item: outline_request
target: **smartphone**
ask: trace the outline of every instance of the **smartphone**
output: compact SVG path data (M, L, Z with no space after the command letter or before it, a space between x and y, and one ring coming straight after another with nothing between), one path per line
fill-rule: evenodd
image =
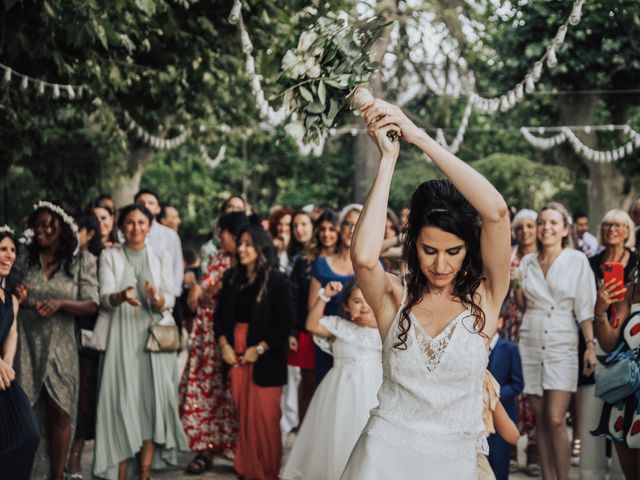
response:
M605 283L611 280L614 280L624 286L624 264L617 262L605 262L603 266L604 278ZM624 300L624 293L622 295L616 298L615 301L620 301Z

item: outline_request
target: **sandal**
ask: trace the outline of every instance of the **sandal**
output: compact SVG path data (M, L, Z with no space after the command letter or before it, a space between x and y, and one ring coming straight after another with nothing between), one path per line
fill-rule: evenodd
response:
M538 477L540 476L542 472L541 467L539 464L535 463L531 463L526 466L525 470L524 470L527 476L534 477Z
M213 460L202 453L198 453L188 465L186 469L187 473L195 475L199 475L207 471L212 469L213 465Z
M140 480L152 480L151 473L152 468L151 464L146 466L142 465L141 467L140 465Z

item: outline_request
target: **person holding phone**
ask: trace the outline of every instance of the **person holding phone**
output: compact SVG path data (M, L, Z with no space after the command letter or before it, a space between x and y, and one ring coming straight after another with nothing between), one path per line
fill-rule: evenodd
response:
M629 284L625 286L618 279L612 278L605 281L598 291L598 299L595 306L595 333L599 343L604 351L611 354L604 359L604 364L611 365L619 358L629 356L638 361L638 350L640 346L640 294L638 272L637 268L632 271ZM640 421L640 414L638 410L638 396L640 392L636 391L615 405L603 402L598 427L590 433L596 436L604 436L613 441L624 476L628 480L640 478L640 431L636 428ZM622 295L626 295L622 301L616 300Z
M628 214L622 210L614 209L607 212L600 223L598 241L604 248L597 254L589 258L589 262L595 277L597 287L601 286L605 277L611 278L617 276L621 282L628 283L630 274L637 264L638 256L632 249L635 238L633 224ZM578 418L574 425L572 457L580 457L580 470L583 475L598 474L606 469L606 463L604 439L598 439L591 435L589 430L594 427L597 420L594 413L602 410L602 401L595 396L595 379L593 375L583 375L583 361L586 348L584 338L580 336L578 354L579 370L578 389L576 397L576 414ZM578 429L576 425L585 427Z
M624 284L629 283L631 272L635 269L638 264L638 253L633 250L635 243L635 225L629 215L625 211L618 209L612 209L605 214L601 222L600 227L599 238L601 245L605 247L601 252L590 258L589 262L594 273L598 286L602 285L604 277L604 266L605 262L617 263L622 265L624 272Z
M572 248L571 229L571 218L566 208L561 204L553 202L547 205L540 211L536 221L538 253L525 255L520 264L522 283L515 293L519 304L525 309L520 334L519 346L522 360L525 383L524 392L529 398L535 413L538 436L538 446L544 478L568 479L570 465L570 452L565 419L572 393L576 392L578 384L578 342L580 328L587 344L583 373L591 376L596 365L595 344L592 321L596 295L595 281L586 256L581 252Z

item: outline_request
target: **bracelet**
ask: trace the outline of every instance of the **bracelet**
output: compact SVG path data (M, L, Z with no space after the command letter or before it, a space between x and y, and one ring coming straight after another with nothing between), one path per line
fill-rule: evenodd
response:
M595 346L597 345L595 338L590 338L592 339L585 340L585 342L587 345L591 343L592 344Z
M606 313L602 313L604 314L599 314L595 316L596 323L603 324L607 322L608 322L608 317Z
M318 291L317 297L321 300L327 303L330 302L331 298L325 295L325 290L326 289L322 288Z

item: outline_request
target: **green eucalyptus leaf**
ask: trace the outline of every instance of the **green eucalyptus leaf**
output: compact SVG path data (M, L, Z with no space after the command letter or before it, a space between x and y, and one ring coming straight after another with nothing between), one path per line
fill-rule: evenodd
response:
M318 86L318 97L320 101L321 104L324 105L326 101L326 88L324 83L321 79Z
M305 87L301 85L298 89L302 97L309 102L313 102L314 99L312 93Z
M312 102L314 103L309 104L307 108L307 111L311 113L318 114L324 112L325 108L325 106L320 103L316 102Z

